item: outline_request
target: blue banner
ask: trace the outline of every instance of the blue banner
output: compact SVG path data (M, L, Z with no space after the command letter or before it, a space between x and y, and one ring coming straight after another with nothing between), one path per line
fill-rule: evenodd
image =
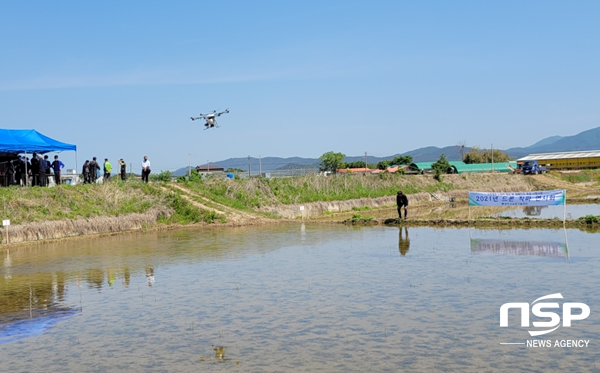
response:
M565 204L566 195L565 190L552 190L550 191L516 192L469 192L469 206L537 206L560 205Z

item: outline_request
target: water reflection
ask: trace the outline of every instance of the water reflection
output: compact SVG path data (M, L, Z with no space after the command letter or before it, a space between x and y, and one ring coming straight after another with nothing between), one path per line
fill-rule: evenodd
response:
M495 216L504 216L518 218L529 217L549 219L557 218L562 219L565 215L566 210L566 219L576 219L588 215L600 215L600 205L591 203L589 204L573 204L549 206L534 206L514 208L503 211L494 211L488 215Z
M147 267L146 270L146 278L148 287L152 287L153 286L155 281L154 274L154 268L152 267Z
M518 255L548 256L553 257L568 257L568 252L566 244L558 242L528 241L499 240L497 239L471 239L471 250L472 254L481 254L485 253L490 254Z
M528 216L539 216L542 214L542 210L546 208L548 208L548 206L527 206L523 208L523 213Z
M78 308L65 305L64 302L67 295L67 282L64 272L50 273L20 274L10 275L10 255L7 250L4 262L5 276L0 278L0 344L11 342L28 337L41 334L59 321L80 312Z
M600 257L597 244L599 235L569 229L569 246L576 255L572 261L542 260L529 252L553 252L547 247L562 248L563 231L551 229L471 230L482 245L474 245L468 229L413 227L362 227L358 229L337 225L318 226L298 223L265 228L162 232L19 248L3 256L5 265L0 267L0 306L25 314L19 328L0 323L0 340L16 334L27 335L30 310L39 329L52 325L52 320L34 317L36 310L66 308L75 314L55 312L59 322L39 334L0 346L1 371L14 372L126 372L167 371L179 372L224 371L241 361L244 371L262 372L285 371L389 371L431 372L436 371L585 371L600 358L598 349L531 349L499 346L499 342L528 339L528 332L517 325L499 329L498 312L500 305L560 292L574 302L584 302L594 309L599 309ZM600 333L600 315L592 313L589 318L570 328L562 328L553 333L556 339L587 339L592 343ZM472 255L497 252L510 255ZM157 279L148 288L148 278Z
M408 229L407 227L399 227L399 242L398 246L399 250L401 256L405 256L409 250L410 248L410 240L409 236ZM403 236L403 232L404 230L404 234Z

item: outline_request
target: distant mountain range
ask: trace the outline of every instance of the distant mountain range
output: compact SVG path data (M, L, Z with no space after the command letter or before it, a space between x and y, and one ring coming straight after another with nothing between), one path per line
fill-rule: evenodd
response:
M573 151L600 150L600 127L585 131L573 136L553 136L545 138L527 147L519 147L502 150L515 159L534 153L562 152ZM448 160L461 160L461 154L458 146L454 145L441 148L431 146L413 150L400 154L396 154L384 157L367 157L368 163L377 163L382 160L391 159L399 155L411 155L414 162L436 161L442 153L446 155ZM281 169L318 168L321 161L317 158L311 158L291 157L287 158L273 157L265 157L260 160L260 170L267 171ZM248 170L249 158L231 158L213 163L225 169L232 168ZM253 171L259 170L259 159L251 157L250 162ZM364 160L364 156L348 156L344 159L349 162ZM188 167L182 167L173 173L178 176L187 174ZM465 146L464 153L468 152L470 148Z

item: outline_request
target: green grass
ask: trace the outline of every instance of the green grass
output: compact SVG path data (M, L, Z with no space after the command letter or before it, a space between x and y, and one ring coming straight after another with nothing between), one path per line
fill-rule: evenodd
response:
M350 223L367 222L371 221L375 218L374 217L368 216L364 216L360 214L356 213L354 214L353 214L351 218L346 219L345 222L347 223L352 222Z
M166 195L166 199L169 207L171 207L175 212L171 215L167 217L163 217L159 219L158 223L167 224L175 224L173 223L184 225L201 222L212 223L218 220L225 223L225 218L212 211L201 209L195 206L178 194L171 192Z
M600 182L600 170L583 170L577 173L559 173L559 176L562 180L573 183L590 182Z
M586 215L585 217L581 217L577 220L583 221L587 224L596 224L600 221L600 217L592 215Z
M422 192L446 192L456 188L452 183L436 182L429 178L416 178L411 176L395 175L390 175L384 179L375 176L337 175L326 177L315 175L297 177L268 179L264 178L257 178L233 180L227 180L216 178L182 182L182 186L202 195L221 204L238 209L251 211L265 205L304 203L323 201L334 201L364 198L374 198L395 195L400 188L407 194Z
M136 181L111 182L100 185L85 185L69 186L65 185L52 188L31 187L27 188L16 187L0 188L0 213L4 219L10 219L12 224L22 224L31 222L98 217L99 216L121 216L134 213L144 213L155 207L171 209L174 213L169 217L162 217L160 222L185 224L203 221L210 222L222 219L212 212L199 209L171 193L166 193L157 186Z

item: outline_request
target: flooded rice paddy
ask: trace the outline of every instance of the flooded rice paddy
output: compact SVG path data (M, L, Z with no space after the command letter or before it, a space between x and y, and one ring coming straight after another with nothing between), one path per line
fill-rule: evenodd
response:
M600 204L589 203L587 204L567 204L565 213L564 206L541 206L519 207L471 207L470 210L467 203L451 203L441 203L430 205L409 206L409 218L424 219L461 219L489 217L499 217L501 216L515 218L563 219L566 214L566 219L576 219L589 215L600 216ZM350 211L315 218L324 221L330 220L337 221L350 217L356 213L380 219L394 218L397 217L397 211L395 207L374 210L366 210Z
M218 371L270 372L287 371L361 372L502 371L600 371L600 234L569 230L504 230L368 227L293 224L254 228L236 228L196 231L152 232L20 247L3 251L0 272L0 370L10 372L177 372ZM499 328L499 309L506 302L531 302L543 296L561 292L565 302L584 302L592 310L588 318L540 337L529 337L528 328L521 328L518 310L510 310L508 328ZM522 343L532 340L588 340L588 347L531 347L500 343ZM532 321L549 321L530 315Z
M558 218L562 219L564 216L568 219L577 219L589 215L600 216L600 205L596 204L572 204L565 207L563 206L530 206L512 209L495 214L494 216L503 216L517 218L522 218L526 217L533 218L549 219Z

